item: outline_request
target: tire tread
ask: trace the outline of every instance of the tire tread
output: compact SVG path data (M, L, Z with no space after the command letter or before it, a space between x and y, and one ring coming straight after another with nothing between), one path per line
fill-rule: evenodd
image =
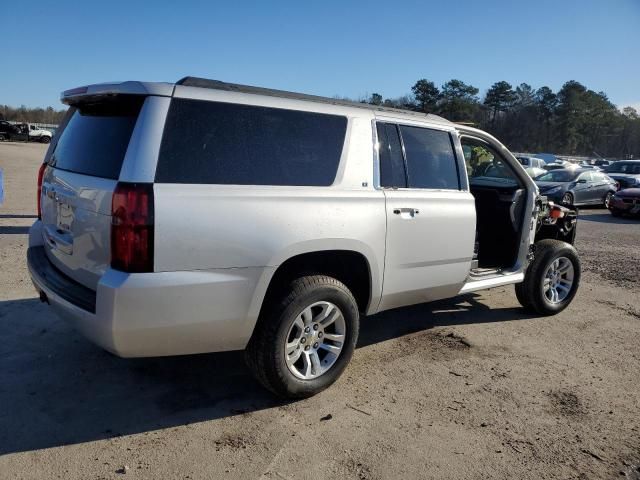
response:
M578 289L581 275L579 258L575 249L572 245L562 241L553 239L545 239L536 243L535 257L529 266L525 274L525 278L523 282L516 285L516 295L519 301L524 308L534 313L542 315L553 315L560 312L570 304ZM539 290L540 286L539 279L546 272L542 271L548 267L548 258L560 251L565 251L566 255L574 257L574 284L573 291L567 299L557 306L551 307L541 296Z
M281 295L280 300L268 305L258 321L250 341L245 351L245 361L257 380L266 388L278 396L292 398L304 398L319 392L315 390L291 394L284 386L277 368L270 359L271 348L280 326L280 316L295 300L317 288L326 287L331 287L339 290L347 296L357 312L357 302L348 288L341 282L335 278L324 275L309 275L295 279L289 283L288 293ZM358 331L352 333L352 344L356 345Z

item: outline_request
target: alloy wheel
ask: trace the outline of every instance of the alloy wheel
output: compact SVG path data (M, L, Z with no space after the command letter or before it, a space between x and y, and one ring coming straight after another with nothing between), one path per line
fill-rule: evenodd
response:
M560 257L551 262L545 274L543 282L543 291L547 301L553 304L558 304L565 300L569 295L573 286L574 272L572 261L565 257Z
M294 319L286 336L284 353L286 365L292 374L298 378L305 380L314 379L327 372L335 363L343 349L346 336L346 323L342 312L335 304L325 301L316 302L302 310Z

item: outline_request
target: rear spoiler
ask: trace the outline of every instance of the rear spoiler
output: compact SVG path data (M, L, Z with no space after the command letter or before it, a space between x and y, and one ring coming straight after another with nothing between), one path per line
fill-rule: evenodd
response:
M125 81L127 82L94 84L75 88L62 92L60 98L62 103L69 105L80 103L103 97L122 95L144 95L167 96L172 96L175 85L168 83Z

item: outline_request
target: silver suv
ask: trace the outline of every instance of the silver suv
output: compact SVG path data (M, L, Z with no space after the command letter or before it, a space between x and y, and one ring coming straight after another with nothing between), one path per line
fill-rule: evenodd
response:
M63 92L62 101L70 107L49 148L38 176L38 219L29 232L28 267L39 296L95 343L122 357L177 355L243 349L249 366L262 384L280 396L306 397L332 384L346 367L357 343L360 316L512 283L523 306L542 315L558 313L573 300L580 278L580 265L574 246L576 211L548 203L514 156L490 134L434 116L330 99L188 77L174 84L133 82L92 85Z

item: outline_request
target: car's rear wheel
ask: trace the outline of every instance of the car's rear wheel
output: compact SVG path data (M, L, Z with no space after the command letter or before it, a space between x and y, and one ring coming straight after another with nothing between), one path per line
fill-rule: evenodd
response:
M573 205L573 195L570 193L568 192L564 194L562 198L561 203L565 205Z
M575 248L570 244L557 240L545 239L536 243L535 255L534 259L529 265L526 272L524 281L516 286L516 295L522 306L531 311L543 315L553 315L565 309L572 301L577 291L581 275L581 265Z
M335 278L320 275L297 278L288 287L278 302L268 307L259 320L246 351L247 364L261 384L279 396L287 398L302 398L311 396L325 389L337 380L349 362L354 351L359 329L359 313L356 301L347 287Z
M605 208L609 208L609 206L613 197L613 193L608 191L604 198L603 203L603 204Z
M44 135L40 137L40 142L46 144L50 143L50 137Z

